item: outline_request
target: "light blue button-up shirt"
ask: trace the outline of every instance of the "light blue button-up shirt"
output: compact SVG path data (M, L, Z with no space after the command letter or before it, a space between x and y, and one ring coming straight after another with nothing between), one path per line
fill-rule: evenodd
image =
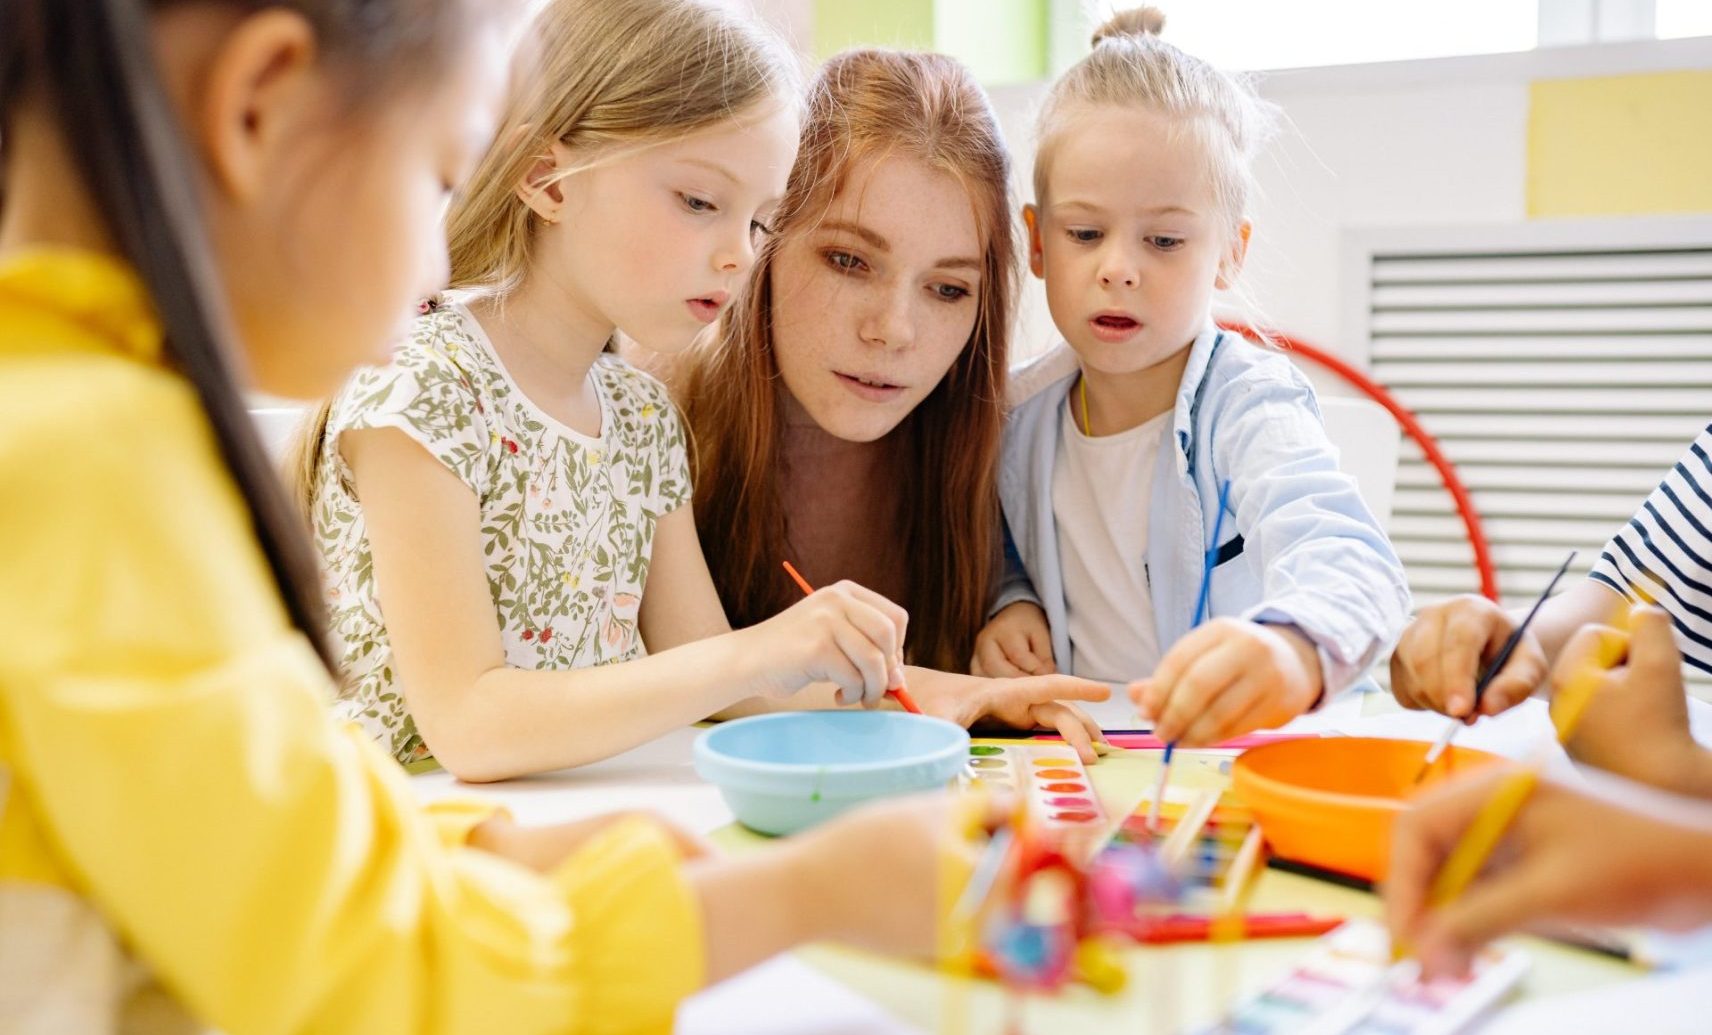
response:
M1230 503L1211 586L1208 614L1296 626L1319 648L1326 697L1351 687L1400 634L1411 602L1402 563L1350 478L1338 469L1335 450L1326 437L1312 387L1284 356L1208 325L1193 343L1153 478L1149 514L1145 567L1160 650L1167 651L1192 626L1222 482L1231 480ZM1016 406L1007 419L999 486L1006 527L1006 565L992 612L1020 599L1039 603L1050 624L1057 669L1075 673L1051 492L1062 418L1077 374L1068 346L1062 345L1014 375L1018 385L1044 384Z

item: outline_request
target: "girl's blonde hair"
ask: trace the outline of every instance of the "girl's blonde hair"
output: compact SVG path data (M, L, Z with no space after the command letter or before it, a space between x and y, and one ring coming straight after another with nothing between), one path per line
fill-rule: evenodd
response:
M1258 97L1247 80L1222 71L1158 38L1166 19L1156 7L1141 7L1118 12L1092 35L1092 52L1070 68L1051 88L1036 123L1038 144L1033 181L1037 204L1047 199L1052 155L1057 141L1082 109L1095 106L1137 106L1182 120L1185 131L1197 133L1205 146L1218 205L1233 228L1244 218L1253 189L1252 158L1272 132L1277 120L1276 107Z
M531 26L517 72L520 88L515 90L495 141L449 211L447 232L452 288L513 289L527 270L540 218L517 196L517 187L552 143L563 143L577 156L577 165L555 171L557 181L624 153L668 141L742 115L768 102L796 104L801 85L794 61L777 38L752 21L703 0L553 0Z
M502 294L517 287L528 269L541 220L518 195L518 185L555 142L568 146L577 163L559 170L537 190L613 158L760 111L769 103L800 105L801 81L795 60L776 37L759 25L707 0L551 0L531 24L514 65L512 93L494 142L454 200L446 219L451 289L479 289ZM285 465L300 505L307 515L312 507L332 400L325 401L307 421Z
M775 224L775 234L763 245L743 295L725 316L718 340L686 354L679 395L694 442L695 511L704 551L729 618L739 628L770 618L795 600L775 566L789 554L789 519L782 478L784 392L774 351L774 271L780 248L814 230L858 166L865 162L916 161L954 178L966 189L983 242L976 321L964 348L941 382L889 436L898 444L899 527L895 550L908 559L909 583L902 603L911 613L906 651L911 662L963 672L985 615L986 597L1001 551L997 476L1008 347L1017 271L1009 189L1010 161L991 104L966 67L944 55L857 49L829 59L811 84L799 151Z

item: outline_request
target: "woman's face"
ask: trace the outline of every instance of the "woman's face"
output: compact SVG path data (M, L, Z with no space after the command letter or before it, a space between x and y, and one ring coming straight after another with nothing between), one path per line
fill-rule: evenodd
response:
M891 158L864 162L853 168L823 216L787 234L771 266L772 338L780 374L788 391L822 429L846 441L875 441L893 430L941 381L969 342L978 315L984 247L971 199L957 179L914 159Z

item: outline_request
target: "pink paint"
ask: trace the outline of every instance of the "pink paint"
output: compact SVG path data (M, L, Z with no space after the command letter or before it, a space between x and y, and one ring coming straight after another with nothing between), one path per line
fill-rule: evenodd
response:
M1056 807L1065 807L1084 808L1092 805L1091 799L1083 797L1055 797L1046 800L1048 805Z

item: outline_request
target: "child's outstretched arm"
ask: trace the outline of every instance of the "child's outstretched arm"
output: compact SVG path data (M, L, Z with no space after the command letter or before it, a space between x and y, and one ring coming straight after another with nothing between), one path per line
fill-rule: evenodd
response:
M1242 614L1211 622L1170 646L1154 677L1131 686L1139 709L1154 719L1159 736L1199 744L1280 723L1349 686L1403 630L1410 594L1400 560L1351 480L1337 468L1336 451L1325 435L1311 387L1292 369L1266 365L1210 390L1202 402L1203 419L1214 422L1210 442L1212 470L1232 483L1230 506L1248 551L1256 551L1263 581L1261 602ZM1258 674L1242 666L1258 662L1267 667Z
M788 693L818 681L830 681L851 699L875 704L896 680L908 616L885 598L847 582L826 588L767 623L740 632L687 642L626 663L573 670L525 670L508 666L484 566L479 507L472 489L400 430L380 428L344 432L340 442L361 499L374 561L377 598L385 615L400 687L421 735L444 767L465 780L484 781L578 765L616 754L669 730L696 722L748 696ZM723 617L709 585L702 607L676 625L675 635L722 631ZM643 604L653 618L679 600L665 579L654 580ZM660 521L668 535L694 520L686 505Z

